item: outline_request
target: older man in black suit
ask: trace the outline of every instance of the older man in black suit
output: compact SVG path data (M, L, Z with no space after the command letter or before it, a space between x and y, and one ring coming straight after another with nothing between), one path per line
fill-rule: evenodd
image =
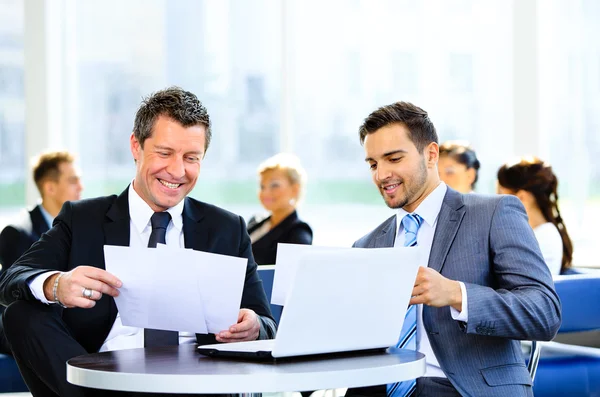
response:
M4 317L7 336L23 377L34 396L84 396L95 394L93 390L76 387L66 381L65 363L70 357L93 352L156 345L158 339L172 343L172 335L157 335L157 330L144 330L123 326L113 298L118 295L122 282L105 270L103 248L105 244L137 247L156 246L157 241L167 245L247 258L248 262L238 323L215 335L195 335L199 344L273 338L275 327L251 251L250 241L242 218L217 207L186 197L195 185L211 136L209 117L205 108L193 94L175 86L154 94L145 100L137 112L130 147L136 166L136 176L122 194L65 204L51 229L6 272L0 278L0 302L9 304ZM66 307L59 316L53 308L54 304ZM178 272L170 264L165 263L165 272ZM158 295L169 291L156 291Z

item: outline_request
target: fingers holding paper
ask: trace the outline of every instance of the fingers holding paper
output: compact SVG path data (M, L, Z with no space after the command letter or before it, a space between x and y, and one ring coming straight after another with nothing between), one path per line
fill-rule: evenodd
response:
M460 312L462 309L462 295L459 281L452 280L445 277L435 270L428 267L420 267L418 271L411 297L410 304L424 304L429 306L440 307L451 306Z
M104 270L89 266L79 266L69 272L54 274L44 281L44 293L47 300L52 301L57 299L64 305L68 307L90 308L95 306L96 301L100 299L104 293L114 297L119 294L117 288L121 287L122 283L118 278ZM60 276L56 286L56 280Z
M250 341L258 339L260 328L260 321L258 315L253 311L249 309L241 309L238 316L238 322L227 330L219 332L216 336L216 340L219 342L235 342Z

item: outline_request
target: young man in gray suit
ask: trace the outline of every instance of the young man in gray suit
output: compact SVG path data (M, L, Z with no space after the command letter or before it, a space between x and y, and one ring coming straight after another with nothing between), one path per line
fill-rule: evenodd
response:
M560 305L549 270L545 264L521 203L514 196L498 195L459 194L440 181L437 169L439 150L437 133L426 112L410 103L398 102L378 109L367 117L359 131L373 179L386 204L398 212L355 243L356 247L422 246L429 249L428 265L419 269L410 303L416 306L413 322L417 349L426 355L427 369L425 376L411 382L349 390L347 396L365 395L412 396L532 396L531 380L525 365L518 340L549 340L554 337L561 323ZM407 315L405 324L411 321Z

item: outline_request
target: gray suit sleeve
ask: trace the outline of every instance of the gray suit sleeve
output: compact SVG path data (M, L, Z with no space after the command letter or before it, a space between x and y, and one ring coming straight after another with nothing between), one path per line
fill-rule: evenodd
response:
M504 196L497 204L492 220L490 235L490 259L496 285L488 286L465 283L467 289L469 318L465 328L465 332L522 340L552 340L561 324L561 312L559 299L555 291L551 274L543 259L540 250L521 203L514 196Z

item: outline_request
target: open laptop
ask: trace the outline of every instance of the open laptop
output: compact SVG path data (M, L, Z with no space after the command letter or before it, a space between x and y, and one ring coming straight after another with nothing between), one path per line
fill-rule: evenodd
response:
M418 247L403 248L346 249L335 252L306 252L300 260L292 286L287 298L275 339L199 346L198 351L205 355L219 357L236 357L260 359L269 359L377 349L384 349L395 344L399 338L418 268L422 263L422 249Z

